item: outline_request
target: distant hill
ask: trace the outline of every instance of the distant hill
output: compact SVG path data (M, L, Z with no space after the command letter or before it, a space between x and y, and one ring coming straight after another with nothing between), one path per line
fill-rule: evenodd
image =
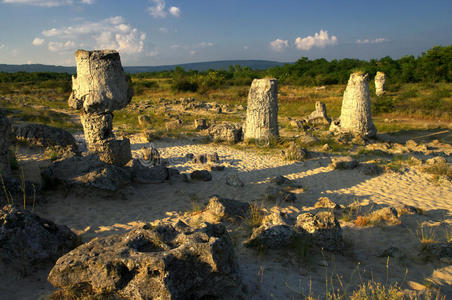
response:
M183 64L154 66L125 66L124 68L126 72L131 73L154 72L169 70L173 70L177 67L182 67L186 70L193 70L204 71L210 69L218 70L227 68L232 65L239 65L243 67L248 67L259 70L266 69L276 66L280 66L285 64L281 62L261 60L229 60L225 61L215 61ZM47 72L68 73L73 74L77 71L75 67L56 66L52 65L32 64L16 65L0 64L0 72L8 72L10 73L23 71L24 72Z

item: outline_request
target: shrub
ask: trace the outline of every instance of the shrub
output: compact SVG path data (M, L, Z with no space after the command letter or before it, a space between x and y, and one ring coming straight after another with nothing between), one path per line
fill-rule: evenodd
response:
M182 77L175 77L177 78L173 78L173 81L171 86L173 90L181 92L195 92L198 90L199 86L198 82L192 78Z

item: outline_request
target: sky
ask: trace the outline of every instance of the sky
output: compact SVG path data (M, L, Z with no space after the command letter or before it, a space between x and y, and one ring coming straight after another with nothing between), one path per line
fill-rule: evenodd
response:
M34 63L75 66L74 53L76 49L115 49L119 51L124 66L151 66L220 60L257 59L292 62L302 57L334 59L349 58L369 59L387 56L397 58L407 55L418 56L435 45L452 45L452 0L380 0L376 1L350 0L0 0L0 63L13 64L25 64Z

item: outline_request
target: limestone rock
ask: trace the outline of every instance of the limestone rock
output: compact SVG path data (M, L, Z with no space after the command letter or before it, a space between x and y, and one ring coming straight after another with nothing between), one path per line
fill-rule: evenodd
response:
M322 211L315 214L307 213L300 214L297 218L295 229L305 235L311 236L313 244L328 251L341 251L345 245L342 236L342 231L339 223L332 212Z
M377 96L381 96L385 94L386 78L385 74L382 72L378 71L376 74L375 79L375 86L376 94Z
M324 208L335 209L339 209L340 207L339 205L331 200L327 197L320 197L313 207L318 208Z
M440 156L437 156L426 160L426 164L430 165L439 164L446 164L447 162L447 161L444 157Z
M161 159L159 151L154 147L152 145L149 147L143 147L143 148L139 150L139 159L140 161L143 165L148 167L153 166L157 166L161 164Z
M14 204L19 207L23 207L25 197L25 205L28 207L32 207L41 201L41 191L42 189L40 183L32 182L27 180L23 181L20 179L10 176L2 176L0 183L0 205L10 204Z
M111 139L103 141L102 143L96 145L96 153L98 153L100 160L104 162L118 166L123 166L129 162L132 158L130 145L130 141L128 138L124 138L121 140Z
M168 131L170 130L174 130L182 127L182 121L180 119L176 119L176 120L169 121L165 123L166 130Z
M49 126L41 124L28 124L24 125L21 125L13 128L16 140L25 142L39 146L45 147L54 146L58 146L71 149L74 152L78 152L78 148L75 139L71 133L63 129Z
M144 127L149 126L151 124L151 120L149 116L147 115L140 115L136 118L138 119L139 126Z
M279 137L278 120L277 82L277 79L254 79L251 86L248 97L246 121L244 140L268 140Z
M309 155L307 150L294 142L291 142L287 148L286 150L282 150L281 155L282 155L284 159L292 161L302 161L308 158Z
M343 99L340 118L338 122L333 122L330 127L330 130L335 131L349 132L366 137L374 137L376 134L376 129L372 121L371 112L370 93L368 83L368 75L356 71L355 73L351 74L344 94Z
M242 127L236 124L228 123L221 123L223 124L214 125L209 128L209 134L213 139L216 142L224 142L231 143L231 144L240 142L242 139Z
M364 164L360 164L360 172L368 176L375 176L381 174L383 171L381 167L380 167L375 163L368 163Z
M58 225L51 221L43 218L27 210L19 209L8 205L0 209L0 263L8 266L17 271L23 271L34 264L53 262L59 257L71 250L77 245L77 236L66 226L62 225Z
M292 202L296 201L296 195L293 193L283 188L268 186L265 191L264 198L267 201L275 202L277 206L288 202Z
M326 105L322 102L318 101L316 101L315 106L315 111L312 112L306 119L307 122L313 124L317 124L328 125L331 123L331 119L328 117L326 109Z
M203 181L210 181L212 180L212 176L210 172L206 170L196 170L190 173L190 177L192 180Z
M9 149L11 141L10 140L11 126L9 121L7 117L0 110L0 174L5 177L11 173L10 160L10 154Z
M116 299L223 299L232 299L236 297L233 293L240 289L240 277L232 243L225 227L221 224L215 225L207 223L202 224L200 228L192 228L181 221L174 225L160 223L155 226L145 225L132 230L122 235L113 235L95 239L79 247L60 258L48 276L49 281L55 288L60 288L69 293L76 291L80 293L80 298L88 298L94 296L99 299L108 295Z
M77 75L72 77L72 92L69 103L72 108L77 109L82 109L87 112L105 113L120 109L130 103L133 93L133 89L128 83L128 79L122 68L119 53L113 50L97 50L93 51L77 50L75 54L77 69Z
M209 201L204 211L219 218L223 221L231 218L235 220L241 219L247 216L250 210L250 207L248 203L244 203L240 201L231 199L221 198L215 195L209 199Z
M131 166L132 176L132 181L143 184L160 183L164 182L169 179L169 175L168 168L161 166L146 166L142 164L141 160L134 159Z
M205 119L195 119L194 122L194 128L198 130L203 130L208 128L209 127L207 123L207 120Z
M331 163L330 167L334 169L338 169L342 170L347 169L352 169L356 168L359 164L359 162L355 159L350 156L345 156L341 157L332 157L331 159L332 163Z
M243 187L244 185L243 181L242 181L238 175L239 174L234 173L233 174L227 175L225 179L225 183L230 186L237 187Z

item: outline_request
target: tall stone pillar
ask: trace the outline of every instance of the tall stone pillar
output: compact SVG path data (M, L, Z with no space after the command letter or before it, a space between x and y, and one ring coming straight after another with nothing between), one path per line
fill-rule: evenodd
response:
M268 140L279 137L278 120L277 82L277 79L254 79L251 86L248 97L244 139L247 140Z
M100 159L106 162L120 166L126 164L131 158L130 141L126 138L122 140L115 140L112 123L113 119L113 111L123 108L130 103L133 93L131 86L128 85L128 79L122 68L119 53L113 50L96 50L92 51L78 50L75 54L77 69L77 75L72 77L72 93L68 101L69 106L80 111L82 125L84 130L87 147L90 152L99 154Z
M378 96L382 96L384 93L385 95L385 89L386 77L384 73L378 71L375 77L375 85L376 95Z

